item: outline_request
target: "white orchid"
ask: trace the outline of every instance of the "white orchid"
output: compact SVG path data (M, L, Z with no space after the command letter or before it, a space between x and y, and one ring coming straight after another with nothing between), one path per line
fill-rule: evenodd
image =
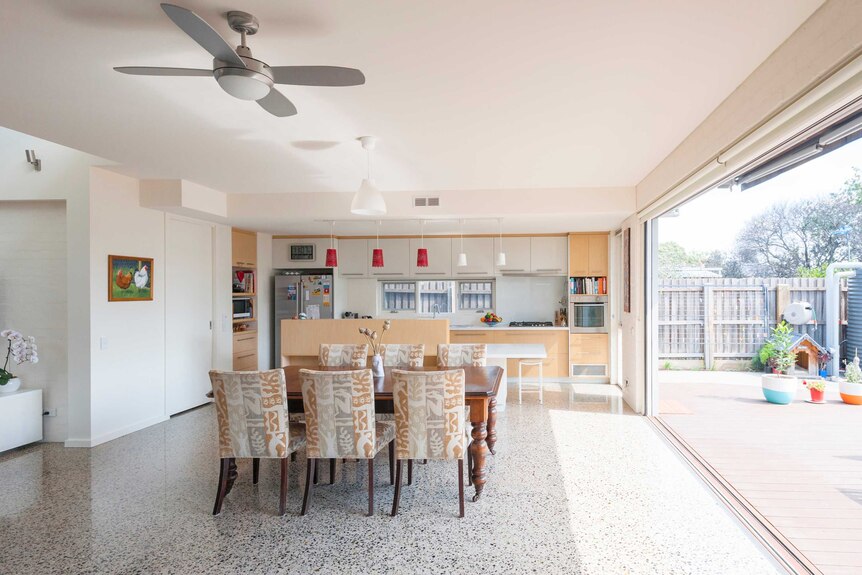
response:
M37 345L33 336L24 336L19 332L9 329L0 331L0 337L4 338L8 340L7 353L6 359L3 367L0 371L0 385L5 385L7 381L15 376L7 370L10 358L12 359L19 365L23 363L38 363Z

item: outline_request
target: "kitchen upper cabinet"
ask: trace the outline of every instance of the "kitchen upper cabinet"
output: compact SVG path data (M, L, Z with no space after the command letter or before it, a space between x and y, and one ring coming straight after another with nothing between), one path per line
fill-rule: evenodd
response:
M580 277L608 276L608 233L596 233L594 234L573 234L569 236L569 276Z
M420 238L413 238L409 240L409 253L410 275L422 279L451 277L453 271L451 251L452 247L452 239L446 238L425 237L424 246L428 252L428 267L417 267L417 251L420 246Z
M490 277L494 275L494 269L493 238L463 238L463 250L467 257L467 265L463 267L457 267L458 257L461 252L461 238L452 238L451 243L451 264L453 272L456 277Z
M530 270L534 273L541 273L565 275L567 272L567 261L568 243L566 237L534 237L530 238L531 242L530 253Z
M368 277L369 259L368 241L364 239L340 239L338 242L338 265L337 272L341 277L348 278L363 278Z
M235 267L243 267L256 268L257 244L257 233L236 229L232 229L232 265Z
M372 267L372 260L373 250L378 247L378 240L367 240L367 253L366 257L369 275L373 277L406 277L410 271L410 255L409 242L404 239L379 239L379 248L383 250L383 256L384 266L380 267Z
M531 237L503 237L502 250L506 255L506 265L502 266L496 266L497 273L502 273L509 272L514 273L519 272L526 273L531 271ZM501 250L500 237L494 238L493 256L495 264L497 255Z

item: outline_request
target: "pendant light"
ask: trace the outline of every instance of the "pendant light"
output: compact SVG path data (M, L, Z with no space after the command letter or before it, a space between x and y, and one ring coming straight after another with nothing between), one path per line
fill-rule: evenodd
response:
M498 220L499 228L499 251L496 257L496 266L500 267L506 265L506 255L503 248L502 222L502 218Z
M429 267L428 258L428 253L426 248L424 248L424 228L425 222L423 219L421 222L421 233L420 246L417 251L417 267Z
M334 240L333 236L334 228L334 221L331 222L330 239L330 247L326 251L326 258L325 263L326 267L335 268L338 266L337 259L337 252L334 246Z
M457 267L467 267L467 256L464 251L463 244L463 218L460 222L460 252L458 256L457 263Z
M380 222L378 219L377 223L376 240L376 246L373 250L372 257L372 267L379 268L384 267L383 250L379 246L379 234Z
M367 153L367 177L363 179L359 189L354 196L351 205L351 212L358 215L375 216L384 215L386 212L386 205L383 197L381 193L374 184L373 176L372 153L375 148L377 139L373 136L365 136L358 138L363 148Z

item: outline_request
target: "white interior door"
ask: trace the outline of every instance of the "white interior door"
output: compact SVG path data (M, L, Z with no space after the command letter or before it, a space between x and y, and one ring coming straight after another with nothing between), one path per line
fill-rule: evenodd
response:
M166 224L165 304L166 322L166 411L169 416L207 402L205 395L211 388L207 372L212 368L213 340L212 322L213 312L213 228L211 224L168 217Z

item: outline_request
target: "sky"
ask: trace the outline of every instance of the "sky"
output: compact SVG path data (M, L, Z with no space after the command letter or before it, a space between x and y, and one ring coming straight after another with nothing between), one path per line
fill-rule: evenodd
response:
M727 189L714 189L680 207L678 217L664 217L659 220L659 242L676 241L688 251L710 251L714 250L731 251L737 235L749 218L763 211L771 205L781 202L816 197L840 189L853 174L853 166L862 168L862 138L823 156L819 157L753 188L740 192L732 193Z

